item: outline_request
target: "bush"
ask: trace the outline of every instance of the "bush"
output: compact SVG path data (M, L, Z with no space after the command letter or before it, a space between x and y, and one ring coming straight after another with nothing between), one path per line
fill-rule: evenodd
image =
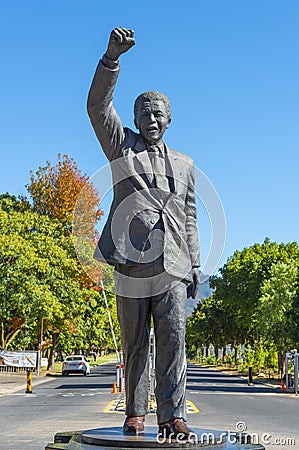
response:
M210 355L208 356L203 358L203 363L210 365L221 365L222 363L222 362L221 358L218 358L214 355Z
M229 353L226 355L225 362L230 365L235 365L235 356L234 352L230 352L232 353Z

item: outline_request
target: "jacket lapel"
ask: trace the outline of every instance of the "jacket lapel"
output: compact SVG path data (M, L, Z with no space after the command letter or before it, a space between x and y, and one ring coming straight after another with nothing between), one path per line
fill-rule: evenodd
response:
M177 191L178 186L178 182L180 178L181 173L180 172L180 168L178 163L176 162L178 158L174 155L173 154L170 148L165 144L166 161L166 172L168 177L172 178L173 182L173 186L170 186L171 189L170 189L172 193L176 193Z

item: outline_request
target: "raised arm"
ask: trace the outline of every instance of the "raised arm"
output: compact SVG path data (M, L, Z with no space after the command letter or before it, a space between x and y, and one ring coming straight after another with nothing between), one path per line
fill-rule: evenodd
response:
M128 30L124 28L116 28L111 32L107 50L98 65L92 82L88 97L87 107L89 116L93 127L99 141L108 159L113 160L119 156L120 147L125 137L123 127L121 121L114 108L112 103L116 82L120 71L119 62L120 55L128 51L135 43L133 30Z

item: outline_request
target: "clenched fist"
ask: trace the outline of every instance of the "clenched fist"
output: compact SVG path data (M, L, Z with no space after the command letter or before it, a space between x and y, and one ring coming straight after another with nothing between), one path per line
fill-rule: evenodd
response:
M120 28L116 28L111 32L107 50L105 55L110 59L114 60L114 61L118 60L119 56L124 53L128 51L131 47L135 45L134 32L133 30L127 30L129 29L118 27Z

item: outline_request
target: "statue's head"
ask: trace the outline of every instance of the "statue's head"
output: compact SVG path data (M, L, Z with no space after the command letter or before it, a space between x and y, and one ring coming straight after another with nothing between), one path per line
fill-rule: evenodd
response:
M134 122L141 135L149 144L153 144L161 142L164 133L168 127L171 121L170 103L168 97L162 93L154 91L150 91L141 94L136 98L134 106Z

